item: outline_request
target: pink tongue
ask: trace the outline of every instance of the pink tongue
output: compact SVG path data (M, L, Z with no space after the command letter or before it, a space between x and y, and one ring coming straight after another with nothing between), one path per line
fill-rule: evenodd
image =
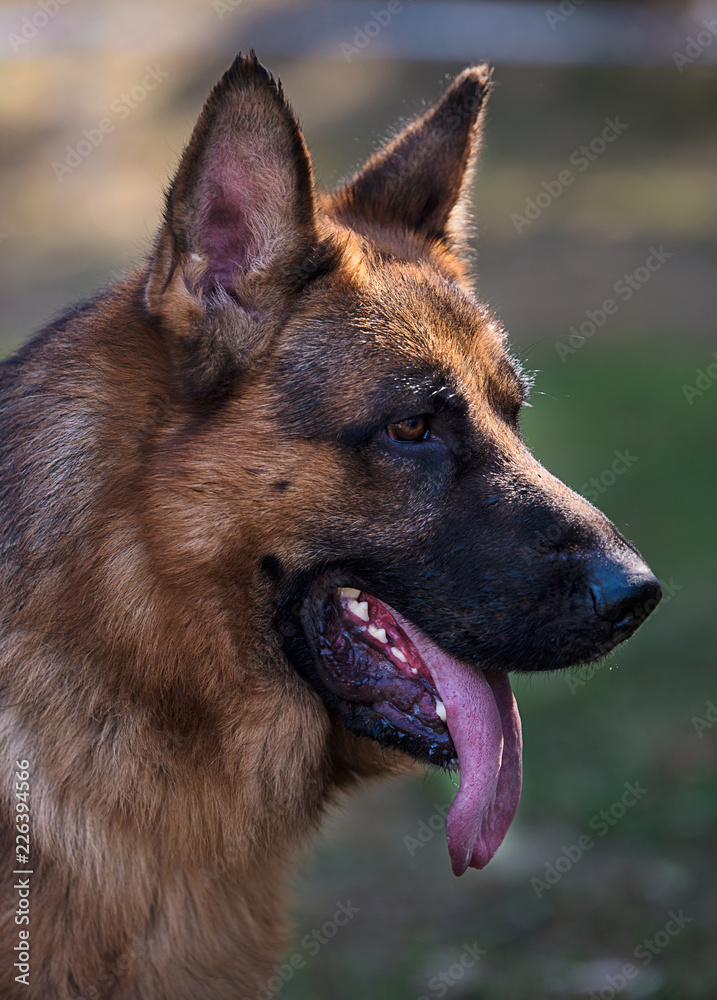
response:
M522 743L520 718L507 674L478 670L453 658L439 649L411 623L397 615L400 624L428 667L446 709L447 725L458 755L461 774L460 788L447 817L447 840L454 875L462 875L468 867L482 869L495 854L503 840L517 809L522 785Z

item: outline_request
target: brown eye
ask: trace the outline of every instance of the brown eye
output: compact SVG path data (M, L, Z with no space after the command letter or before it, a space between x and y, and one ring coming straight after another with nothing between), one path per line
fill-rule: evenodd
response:
M419 442L425 440L429 435L429 428L428 421L422 417L413 417L402 421L394 423L388 425L388 431L389 437L393 440L404 442Z

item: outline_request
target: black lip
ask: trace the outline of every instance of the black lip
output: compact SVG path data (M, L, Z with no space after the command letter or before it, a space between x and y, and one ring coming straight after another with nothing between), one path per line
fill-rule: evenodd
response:
M593 614L556 620L552 625L538 618L534 628L528 624L532 607L525 606L525 617L518 623L513 613L508 638L505 633L507 622L490 607L471 607L470 612L454 613L455 605L427 603L406 588L395 566L387 569L371 560L359 559L315 566L285 581L278 603L277 628L283 637L284 652L294 669L321 697L330 712L351 731L412 755L415 760L450 768L456 766L455 750L449 741L442 747L399 730L369 706L346 700L330 690L323 681L317 662L316 637L312 628L312 611L318 614L318 605L335 587L353 587L395 607L447 653L480 669L523 674L569 668L598 662L632 634L652 609L652 604L627 622L608 623Z
M360 736L371 738L384 747L398 749L418 761L448 769L455 769L458 765L456 752L446 728L445 736L418 737L399 728L369 705L347 700L329 689L322 679L318 663L317 632L315 624L329 596L338 587L350 587L373 594L370 584L351 573L335 569L315 574L293 586L280 603L279 629L283 637L284 651L293 667L319 694L329 710L350 730Z

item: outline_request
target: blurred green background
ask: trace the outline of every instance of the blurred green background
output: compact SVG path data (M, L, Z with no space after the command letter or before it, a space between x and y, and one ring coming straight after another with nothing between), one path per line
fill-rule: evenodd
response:
M524 430L539 459L576 490L598 489L600 507L641 550L665 586L664 603L634 639L597 669L513 680L525 728L525 790L516 820L499 854L484 872L452 877L440 815L456 791L449 778L435 772L365 789L334 812L297 878L293 954L305 960L282 989L285 1000L419 1000L510 1000L617 995L678 1000L717 997L715 842L717 827L717 675L715 671L715 447L717 443L716 228L717 77L709 37L691 63L677 67L673 56L715 11L714 5L644 4L672 23L672 46L631 66L628 59L592 58L558 32L578 31L589 10L618 19L624 4L534 5L564 56L540 56L535 20L536 59L512 58L510 37L499 52L468 31L470 3L451 7L451 32L468 55L457 62L449 43L414 59L401 52L402 32L417 32L435 4L420 4L385 27L380 46L347 61L334 43L318 44L322 18L344 18L341 37L348 43L385 3L313 6L309 41L297 34L303 8L291 3L94 3L72 0L22 43L11 39L40 8L34 3L0 4L3 55L0 64L0 341L6 353L75 298L88 295L140 260L157 225L161 194L207 91L237 50L256 44L259 56L280 76L303 124L322 184L333 184L374 148L392 124L439 96L446 75L486 56L498 63L476 191L478 289L506 321L517 356L539 373ZM568 168L573 151L595 139L615 116L629 127L560 193L528 226L511 219ZM572 354L557 349L613 292L616 281L642 267L654 247L665 252L665 262ZM54 168L109 112L115 128L60 181ZM331 917L346 902L359 911L337 931ZM610 474L616 451L633 456L624 474ZM571 9L568 22L551 27L544 12ZM147 66L161 81L139 97ZM634 805L620 804L626 784L640 788Z

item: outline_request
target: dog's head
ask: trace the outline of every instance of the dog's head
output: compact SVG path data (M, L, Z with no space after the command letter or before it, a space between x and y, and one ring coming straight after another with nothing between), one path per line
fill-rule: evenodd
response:
M331 195L317 196L302 133L278 86L254 58L238 58L207 101L172 187L146 290L148 311L161 329L175 377L177 411L185 415L167 436L156 467L155 484L186 530L169 539L184 574L200 574L220 589L227 607L274 652L277 671L295 670L319 693L329 711L351 730L428 762L462 768L462 785L447 826L454 870L483 866L500 844L517 805L520 788L520 725L506 672L548 670L596 660L633 633L660 598L660 586L637 552L601 513L543 469L521 439L519 416L530 382L508 351L499 321L474 296L466 276L466 209L490 75L484 66L466 70L451 84L438 104L406 127Z

